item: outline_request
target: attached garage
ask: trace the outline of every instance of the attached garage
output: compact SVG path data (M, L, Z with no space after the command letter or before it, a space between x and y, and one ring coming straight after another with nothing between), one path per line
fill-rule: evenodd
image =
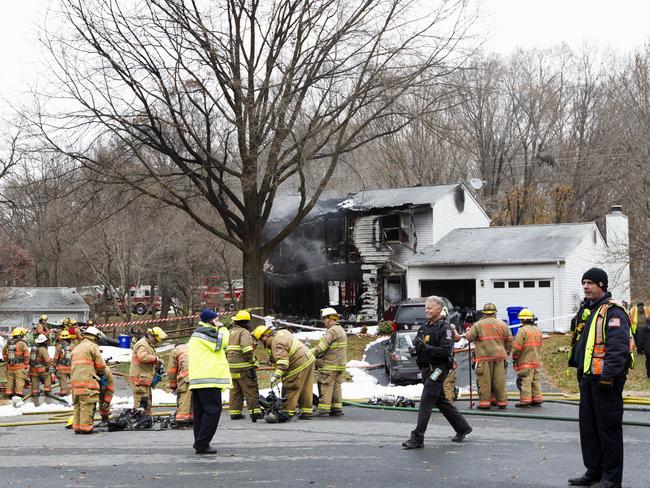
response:
M576 224L538 225L460 229L453 230L435 244L416 253L405 262L407 269L407 293L409 298L437 294L446 296L454 303L466 308L480 309L485 302L496 303L499 318L507 320L507 307L524 306L529 308L537 315L542 331L568 331L571 318L583 297L581 282L582 273L592 266L605 267L607 245L594 222ZM615 290L614 297L629 301L629 292ZM473 284L473 293L467 291L467 286ZM474 298L475 307L467 307Z

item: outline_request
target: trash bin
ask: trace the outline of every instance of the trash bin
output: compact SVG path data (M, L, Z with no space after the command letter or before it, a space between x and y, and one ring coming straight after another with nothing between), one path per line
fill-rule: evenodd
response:
M513 307L508 307L506 308L508 315L508 320L513 337L515 336L520 326L512 327L513 325L520 324L520 320L518 317L519 312L525 308L521 306L517 306Z
M118 343L120 348L124 348L129 349L131 344L131 336L129 335L119 335L118 338Z

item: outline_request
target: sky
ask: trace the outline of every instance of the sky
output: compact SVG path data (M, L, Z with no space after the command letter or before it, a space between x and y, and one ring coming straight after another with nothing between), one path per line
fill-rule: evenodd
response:
M586 45L603 49L611 49L623 55L631 52L643 45L650 37L650 28L647 20L650 16L650 2L646 0L562 0L471 0L479 3L482 15L474 28L477 34L486 38L485 49L506 55L517 48L548 47L565 42L572 48L579 49ZM43 27L48 9L57 7L59 0L27 0L23 2L4 0L0 9L0 99L0 117L7 117L10 112L7 102L14 104L27 99L26 93L43 80L46 71L43 52L38 41L38 31Z

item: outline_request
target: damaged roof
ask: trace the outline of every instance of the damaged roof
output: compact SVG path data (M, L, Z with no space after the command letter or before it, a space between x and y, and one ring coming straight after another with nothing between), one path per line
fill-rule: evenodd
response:
M406 264L410 266L441 265L473 265L496 264L545 263L565 260L568 256L588 233L597 232L597 238L603 239L594 222L587 223L531 225L500 227L466 228L453 230L434 245L426 247L406 260Z
M60 311L89 311L89 306L77 292L75 288L61 287L2 287L0 290L0 311L47 311L51 312Z
M392 189L379 189L362 191L352 194L349 198L344 200L339 204L339 208L357 211L362 211L380 208L398 207L408 205L421 205L432 204L459 186L459 184L448 184L450 185L422 186Z

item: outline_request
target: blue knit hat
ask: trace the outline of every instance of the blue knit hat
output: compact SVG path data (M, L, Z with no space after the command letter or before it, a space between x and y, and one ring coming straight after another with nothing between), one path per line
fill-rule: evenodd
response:
M219 314L213 310L208 308L206 308L201 312L200 316L200 320L203 322L208 323L213 320L219 317Z

